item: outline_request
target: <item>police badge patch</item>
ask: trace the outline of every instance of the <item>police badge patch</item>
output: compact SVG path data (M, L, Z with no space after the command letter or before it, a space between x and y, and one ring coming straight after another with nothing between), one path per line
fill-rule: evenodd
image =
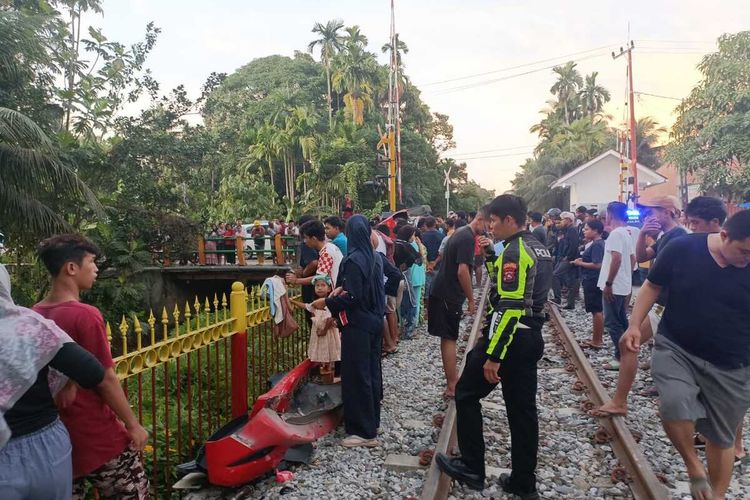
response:
M503 263L502 269L503 283L512 283L516 281L518 270L518 264L513 262Z

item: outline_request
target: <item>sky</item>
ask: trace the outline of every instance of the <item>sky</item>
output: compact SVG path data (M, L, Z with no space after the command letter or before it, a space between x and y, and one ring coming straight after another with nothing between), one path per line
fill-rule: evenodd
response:
M750 0L716 0L709 5L703 0L578 0L569 3L556 0L396 0L396 30L410 51L402 58L408 75L422 92L422 98L433 111L449 115L457 147L445 155L467 163L470 178L499 193L511 188L510 181L538 140L528 129L539 120L555 78L550 67L574 59L583 75L598 70L597 80L611 92L612 100L605 108L615 124L624 123L626 108L626 58L613 59L609 52L634 40L633 65L636 118L651 116L668 129L675 119L674 108L701 79L696 67L703 55L714 50L719 35L750 29ZM314 23L339 18L349 25L358 24L382 63L388 62L379 49L389 38L390 8L389 0L288 0L275 2L252 0L103 0L104 16L87 16L88 23L101 28L109 39L131 44L141 39L147 22L152 21L163 30L147 63L164 90L183 84L194 98L208 75L213 71L230 73L254 59L274 54L292 56L295 50L304 51L314 36L310 31Z

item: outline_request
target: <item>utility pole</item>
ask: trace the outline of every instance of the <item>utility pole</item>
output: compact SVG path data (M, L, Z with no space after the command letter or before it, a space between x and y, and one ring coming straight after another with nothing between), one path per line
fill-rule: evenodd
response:
M446 207L446 219L450 210L449 206L450 194L450 173L452 168L451 164L445 172L445 180L444 182L446 190L445 189Z
M634 44L631 39L626 49L620 48L619 54L612 53L612 58L615 59L627 54L628 91L629 111L630 145L630 156L631 170L633 182L631 195L634 203L637 203L639 195L637 164L637 151L636 128L634 105L633 70L632 65L632 52L634 48Z
M398 42L398 35L395 28L395 9L394 0L391 0L390 33L391 56L389 80L389 102L387 130L394 135L392 143L391 157L395 164L395 170L392 174L398 190L398 196L399 202L403 203L401 171L400 108L399 77ZM395 201L391 209L395 212ZM393 192L395 193L396 187L394 186Z
M382 162L387 162L388 168L389 209L391 212L395 212L397 207L396 202L397 187L396 182L397 177L396 164L396 136L394 130L390 128L382 135L377 145L377 149L383 148L384 153ZM377 163L380 164L382 160L378 160ZM379 125L377 130L381 131Z

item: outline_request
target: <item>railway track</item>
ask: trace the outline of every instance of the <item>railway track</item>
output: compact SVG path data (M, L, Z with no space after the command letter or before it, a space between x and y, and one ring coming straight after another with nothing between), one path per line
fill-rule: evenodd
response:
M599 419L600 426L591 438L595 443L608 444L617 459L608 459L600 454L600 464L595 469L619 462L610 473L612 483L626 483L630 488L626 492L636 499L659 500L669 498L669 492L651 468L633 434L621 417ZM547 371L555 370L558 379L563 376L563 384L568 383L568 392L579 391L587 401L583 404L584 410L590 406L603 404L610 398L591 365L576 341L574 335L555 306L549 306L552 330L547 330L547 362L553 357L552 352L555 345L559 347L558 367L546 367ZM441 473L433 459L425 479L421 496L422 500L444 500L450 495L463 496L468 492L459 491L453 486L449 477ZM456 449L455 407L452 401L448 407L435 452L452 453ZM467 351L471 348L481 329L483 317L478 314L472 326ZM540 450L539 477L554 478L555 472L542 473L545 458ZM548 490L563 496L577 497L575 490L558 489ZM487 287L485 285L477 310L483 312L487 297ZM540 443L544 435L558 434L560 428L541 429ZM588 423L571 429L578 433L592 431ZM540 392L545 384L542 373L545 369L540 367ZM496 406L489 402L484 408ZM540 426L545 425L540 414ZM555 398L539 398L548 401ZM578 495L588 493L581 490ZM460 371L464 370L462 361Z
M668 492L651 468L639 445L622 417L612 417L599 419L601 425L611 439L611 445L615 454L631 479L629 484L634 496L637 500L660 500L668 498ZM594 405L599 406L610 400L610 398L584 353L577 342L573 333L568 327L557 307L551 304L548 308L551 320L555 328L557 338L564 348L589 399Z

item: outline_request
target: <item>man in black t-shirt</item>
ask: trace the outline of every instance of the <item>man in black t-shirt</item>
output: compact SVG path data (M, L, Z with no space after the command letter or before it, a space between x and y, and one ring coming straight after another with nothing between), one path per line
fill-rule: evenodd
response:
M621 348L620 365L616 390L611 399L599 408L591 411L591 416L604 417L615 415L625 415L627 411L627 398L634 382L638 367L638 355L625 349ZM688 219L693 221L694 232L709 233L717 233L721 230L721 226L726 218L727 212L721 201L715 198L705 197L697 197L685 208ZM659 321L664 311L667 296L662 289L659 300L663 295L665 302L662 306L655 305L649 313L646 320L641 326L641 343L644 344L651 340L658 328ZM649 387L640 394L651 396L658 395L654 387ZM667 247L662 241L661 249ZM738 457L743 456L738 452Z
M447 385L444 395L449 398L454 396L458 377L456 365L456 343L464 300L468 298L468 314L473 315L476 311L476 305L474 301L471 276L474 261L475 235L485 232L485 215L480 211L471 223L456 230L448 242L441 261L441 267L433 279L428 298L428 333L441 338L441 354Z
M750 404L750 211L746 210L733 215L719 234L692 234L674 240L662 249L638 295L627 332L623 335L621 345L632 352L637 352L641 344L641 325L662 290L668 287L669 293L663 319L660 323L652 363L652 375L660 396L660 412L666 432L685 462L694 498L724 498L732 473L735 432ZM706 439L709 478L694 448L694 434L697 429Z

